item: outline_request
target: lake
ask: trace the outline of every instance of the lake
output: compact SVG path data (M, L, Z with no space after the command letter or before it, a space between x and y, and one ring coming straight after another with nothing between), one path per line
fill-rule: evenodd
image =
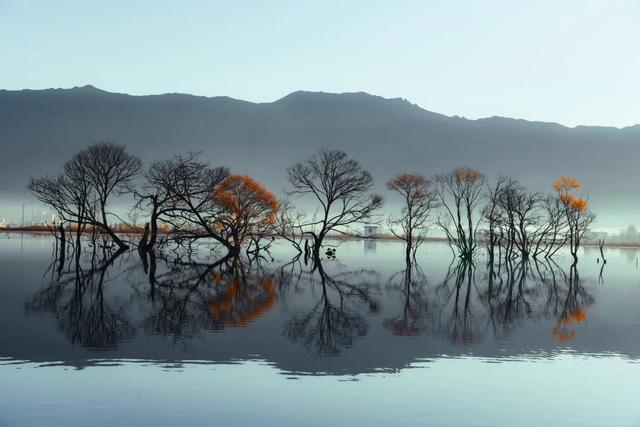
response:
M205 245L192 257L168 250L142 259L136 250L115 256L86 243L77 265L71 252L60 269L51 237L0 233L0 426L221 425L301 426L406 425L461 426L640 426L640 406L637 402L640 374L640 273L637 250L607 248L604 269L596 248L584 248L576 269L571 268L569 253L561 253L552 261L508 262L489 270L484 252L480 252L472 265L458 263L445 243L430 242L420 248L415 265L406 266L402 243L387 241L335 241L336 257L323 260L320 268L313 269L281 242L259 260L217 264L221 254Z

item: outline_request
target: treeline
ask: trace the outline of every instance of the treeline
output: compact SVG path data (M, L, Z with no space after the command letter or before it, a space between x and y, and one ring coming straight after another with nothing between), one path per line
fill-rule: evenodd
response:
M106 236L121 250L127 250L131 243L115 231L114 220L125 222L109 209L115 199L124 195L134 195L132 211L141 212L147 219L143 235L137 245L140 250L150 251L160 245L174 244L189 249L200 239L212 239L228 250L229 254L255 253L268 248L276 236L286 239L300 252L318 261L324 239L331 234L360 235L354 227L366 223L386 223L393 234L405 242L407 262L414 257L417 250L434 226L444 233L454 252L463 259L471 259L480 244L486 244L490 259L511 258L550 257L567 244L575 261L584 234L594 219L586 200L578 195L581 186L574 178L560 177L553 184L553 194L531 192L514 179L502 177L490 184L482 173L468 168L460 168L432 178L417 174L402 173L390 180L386 186L401 202L401 209L385 220L381 215L383 197L372 192L374 179L360 164L342 151L325 149L287 169L288 200L281 200L250 176L233 174L226 167L213 167L193 153L154 163L144 170L140 159L126 152L125 147L108 142L99 142L72 156L59 175L31 179L29 189L36 198L54 209L58 219L55 229L63 245L71 231L78 246L83 233ZM314 207L313 214L306 214L297 209L291 201L302 199L310 199ZM168 226L170 232L160 238L159 228Z

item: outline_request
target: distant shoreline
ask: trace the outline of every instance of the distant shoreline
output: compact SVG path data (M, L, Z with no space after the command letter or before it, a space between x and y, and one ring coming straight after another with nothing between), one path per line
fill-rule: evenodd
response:
M52 231L39 227L14 227L10 228L0 228L0 233L13 234L48 235L52 235ZM367 237L352 235L328 235L326 239L333 240L357 240L380 241L400 241L402 240L392 235L381 235L377 237ZM636 243L614 242L605 242L604 247L607 248L630 249L640 249L640 242ZM580 246L592 248L598 248L600 244L596 241L583 241ZM131 236L141 236L144 232L135 230L128 232L116 232L120 235ZM430 242L441 242L446 243L447 239L444 237L428 237L424 240ZM158 235L167 235L168 233L159 231ZM277 238L279 236L272 236Z

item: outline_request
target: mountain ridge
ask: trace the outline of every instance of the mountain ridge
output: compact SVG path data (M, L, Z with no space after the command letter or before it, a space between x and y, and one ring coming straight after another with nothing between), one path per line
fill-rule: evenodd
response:
M463 120L471 122L477 122L497 120L539 124L554 125L569 129L584 128L599 128L623 130L630 129L640 129L640 123L621 127L604 125L590 125L580 124L573 126L566 125L558 122L519 118L497 115L476 118L474 119L459 115L447 115L429 110L403 97L386 98L382 96L369 93L365 91L343 92L336 92L297 90L283 96L273 101L257 102L221 95L208 96L181 92L168 92L164 93L135 95L122 92L113 92L102 89L90 84L68 88L18 89L0 89L0 93L72 93L117 95L135 98L152 98L173 96L206 100L225 100L254 105L269 105L280 104L292 98L304 96L316 96L336 98L343 97L361 96L379 102L387 102L406 105L420 110L425 113L436 116Z

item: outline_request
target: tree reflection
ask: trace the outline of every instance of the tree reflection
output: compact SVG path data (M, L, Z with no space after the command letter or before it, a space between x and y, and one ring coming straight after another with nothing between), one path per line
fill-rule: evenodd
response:
M88 269L83 269L80 262L80 256L75 257L74 267L69 266L66 272L59 270L59 275L44 289L36 294L26 305L27 310L37 313L49 313L53 315L59 328L73 344L78 344L84 347L103 349L116 347L119 342L135 335L135 329L127 316L126 307L118 300L105 298L105 287L109 270L124 251L109 253L105 251L98 261L93 255L91 264ZM78 255L82 249L77 248Z
M310 310L293 315L286 325L286 335L293 341L300 342L318 354L333 356L340 354L343 349L351 347L357 339L366 335L369 329L368 323L365 317L360 313L359 308L363 305L368 308L369 313L378 313L380 304L374 299L372 294L376 289L375 281L377 274L369 270L348 271L333 275L328 274L318 259L309 277L310 287L317 286L315 275L320 278L320 296Z
M480 342L488 335L501 340L525 322L548 319L555 323L553 333L559 341L564 342L576 336L571 334L573 324L583 321L586 314L585 308L593 304L594 300L581 281L575 264L566 272L551 259L544 262L506 258L502 264L490 264L482 275L476 272L476 268L470 260L456 258L450 265L443 280L435 286L428 286L423 271L416 265L407 262L405 269L391 276L386 289L401 293L403 297L403 308L400 315L385 320L383 324L392 334L400 336L413 336L428 333L456 344L466 345Z
M379 273L370 269L350 269L335 259L328 259L305 266L300 255L282 264L256 256L249 258L237 254L210 261L211 254L146 251L113 252L95 245L74 250L60 270L59 259L53 262L47 273L51 282L26 303L27 311L50 315L71 343L94 349L113 349L140 330L146 335L160 337L171 343L188 346L209 331L218 331L231 327L246 327L260 319L278 303L282 310L275 315L285 316L283 336L320 356L336 356L355 345L359 339L371 334L371 320L381 311L380 292L383 282L387 295L387 311L377 332L402 337L426 336L455 345L470 346L489 340L501 341L527 323L538 322L542 324L549 339L561 344L577 339L578 325L585 320L594 299L578 272L576 265L564 269L552 260L495 257L499 262L478 268L470 258L454 258L441 280L428 283L426 275L415 260L405 260L401 269L382 282Z
M401 293L403 297L403 309L399 316L387 319L383 323L384 327L390 330L393 335L402 336L414 336L422 334L426 327L425 323L429 310L426 287L427 283L426 275L417 263L410 260L405 260L406 265L405 269L393 274L390 278L387 285L387 289L393 292Z
M448 326L447 334L452 341L465 344L474 342L479 334L479 324L474 321L474 312L471 306L471 299L472 285L475 285L475 269L472 260L461 259L455 270L455 296L452 313Z
M580 277L575 264L573 264L570 269L569 276L565 275L568 285L561 307L561 310L556 324L552 332L558 343L565 343L573 340L577 337L577 332L574 328L575 324L582 322L586 319L587 313L586 309L593 304L594 300L592 296L587 292L582 285Z
M228 256L213 263L199 262L192 259L169 259L164 256L157 256L153 251L149 251L148 298L151 303L151 312L143 322L146 333L173 337L174 342L185 341L198 335L203 330L219 330L229 326L246 326L263 314L275 303L277 290L274 281L264 269L249 265L238 256ZM157 257L165 264L162 273L157 273Z

